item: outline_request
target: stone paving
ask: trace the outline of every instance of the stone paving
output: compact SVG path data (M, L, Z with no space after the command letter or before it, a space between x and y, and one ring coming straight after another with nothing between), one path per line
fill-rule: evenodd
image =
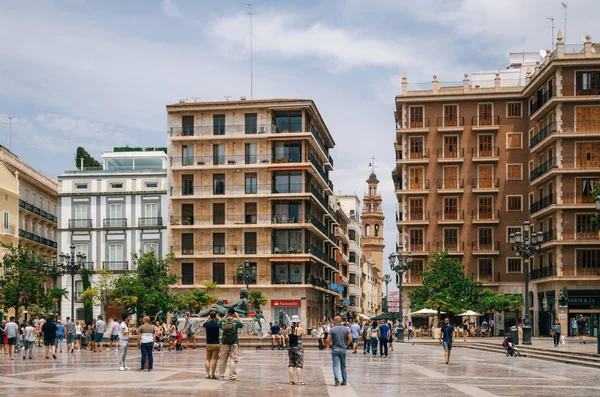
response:
M153 372L138 372L140 353L133 346L130 350L128 364L133 370L122 372L118 371L117 354L113 351L93 354L89 352L59 353L56 361L43 359L43 348L34 347L34 359L9 361L6 355L0 355L0 396L132 396L261 396L340 396L344 397L386 395L425 396L476 396L480 397L509 396L600 396L600 370L555 363L527 358L511 358L469 349L455 348L449 365L444 364L442 347L431 344L396 344L388 359L361 354L347 356L349 385L344 387L334 387L329 352L314 350L305 350L304 386L292 386L288 384L287 367L287 351L242 349L238 369L240 382L224 382L205 379L204 364L204 350L156 353Z

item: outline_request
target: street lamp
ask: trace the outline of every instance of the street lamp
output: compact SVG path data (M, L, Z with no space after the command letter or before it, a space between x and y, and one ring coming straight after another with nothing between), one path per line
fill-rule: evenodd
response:
M524 308L523 344L524 345L531 345L531 330L529 314L529 263L530 259L536 252L540 250L543 242L543 234L541 231L535 232L530 230L531 226L529 221L525 221L523 225L523 232L511 233L509 236L509 243L511 244L513 252L524 260L525 270L525 285Z
M404 335L403 312L403 304L402 300L403 296L402 291L402 278L404 273L408 271L411 267L413 259L411 253L409 252L405 260L405 264L402 257L402 245L399 245L398 248L397 253L393 253L389 255L389 259L390 269L397 274L399 282L398 281L399 295L399 316L400 320L399 329L397 340L399 342L404 342Z
M74 283L74 277L77 272L85 266L86 255L81 253L75 253L75 245L72 243L70 246L70 253L65 254L61 252L59 256L60 259L59 264L64 271L64 273L67 273L71 275L71 319L74 319L75 292Z
M238 269L240 271L241 275L241 279L246 285L246 289L248 292L249 288L249 284L250 282L254 282L257 280L257 276L255 272L251 268L248 260L246 260L243 265L240 265Z

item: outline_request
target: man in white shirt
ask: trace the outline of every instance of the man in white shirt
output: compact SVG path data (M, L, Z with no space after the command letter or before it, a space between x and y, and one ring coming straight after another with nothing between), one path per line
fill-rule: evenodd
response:
M10 360L14 360L13 353L14 355L18 334L18 325L14 322L15 318L10 316L10 321L5 325L5 329L6 335L8 339L9 350L9 354Z
M119 335L119 363L121 371L129 370L130 368L126 366L127 353L129 342L129 333L130 331L128 326L131 319L131 315L124 313L122 316L123 321L121 322L119 330L120 330Z
M104 321L102 319L102 315L98 315L98 320L96 321L95 332L95 343L93 352L102 352L102 345L103 335L106 329L106 325Z
M120 324L117 318L114 318L111 329L111 337L109 345L109 350L112 350L113 343L114 341L115 347L115 352L117 352L119 347L119 343L118 342L119 338Z

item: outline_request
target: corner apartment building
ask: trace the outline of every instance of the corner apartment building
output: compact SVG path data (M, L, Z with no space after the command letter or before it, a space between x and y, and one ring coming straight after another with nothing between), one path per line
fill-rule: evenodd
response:
M349 271L348 280L349 304L348 311L353 314L364 313L363 306L366 296L363 291L363 285L365 282L366 275L363 276L362 266L363 260L361 234L362 236L362 227L360 221L360 199L355 195L338 195L337 200L340 207L349 219L347 231L349 254L348 252Z
M87 255L86 264L91 273L90 280L92 284L98 280L97 269L104 269L115 274L134 269L131 254L152 251L162 259L168 252L166 229L163 220L167 215L167 155L163 150L151 151L124 151L106 152L102 154L102 168L84 168L65 172L59 176L59 206L60 210L59 251L63 253L69 253L71 244L75 245L75 252ZM75 319L84 320L82 296L83 286L80 276L75 275ZM61 281L63 287L67 289L69 298L62 301L62 319L71 313L71 275L64 275ZM110 317L120 316L120 312L115 308L108 307L106 315ZM100 307L94 307L94 315L100 314Z
M4 164L0 163L0 211L2 215L2 222L0 230L0 243L6 244L19 245L18 229L19 209L19 182L16 176L5 167ZM5 249L0 246L0 261L5 253Z
M212 281L219 286L218 295L230 302L239 300L239 291L245 283L240 276L244 264L255 277L250 283L250 290L261 290L268 300L264 313L267 321L279 319L279 310L284 310L288 315L299 314L305 327L314 328L318 322L344 309L348 271L347 216L337 207L329 174L333 167L333 161L329 153L335 143L313 100L291 99L243 100L237 101L211 102L188 102L184 100L167 106L170 209L170 246L176 257L172 270L182 277L175 290L184 292L203 287L202 280Z
M450 255L465 265L466 271L498 293L524 293L524 269L521 259L514 254L508 241L509 234L520 231L525 220L531 221L534 230L543 232L544 244L530 265L532 288L530 295L532 325L535 334L547 334L552 320L557 316L565 328L567 319L579 314L589 315L596 334L600 312L600 243L596 227L591 224L591 217L595 214L594 199L591 195L593 184L600 179L600 46L592 43L590 36L582 45L565 45L559 31L555 51L548 50L543 58L530 53L511 54L511 66L503 71L473 74L471 82L466 73L462 85L443 84L434 76L431 90L409 90L406 75L403 79L403 94L396 96L396 168L393 174L399 206L397 225L405 251L413 254L413 267L406 277L406 294L420 284L422 271L431 252L446 249ZM504 313L496 323L499 327L507 327L516 321L516 313ZM559 307L558 302L563 286L568 287L568 307Z

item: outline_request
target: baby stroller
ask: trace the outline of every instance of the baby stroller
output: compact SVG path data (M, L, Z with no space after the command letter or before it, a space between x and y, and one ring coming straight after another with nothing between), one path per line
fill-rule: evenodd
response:
M21 334L20 333L16 339L15 349L15 353L20 353L23 346L23 340L22 342L23 335Z
M162 351L163 349L163 342L165 337L164 336L162 332L160 332L155 336L154 349L156 351Z
M521 355L519 349L515 346L510 337L509 337L504 340L503 345L503 346L506 350L506 356L516 357L520 357Z
M175 345L176 351L180 351L184 349L182 347L183 335L181 331L178 331L176 335L177 337Z

